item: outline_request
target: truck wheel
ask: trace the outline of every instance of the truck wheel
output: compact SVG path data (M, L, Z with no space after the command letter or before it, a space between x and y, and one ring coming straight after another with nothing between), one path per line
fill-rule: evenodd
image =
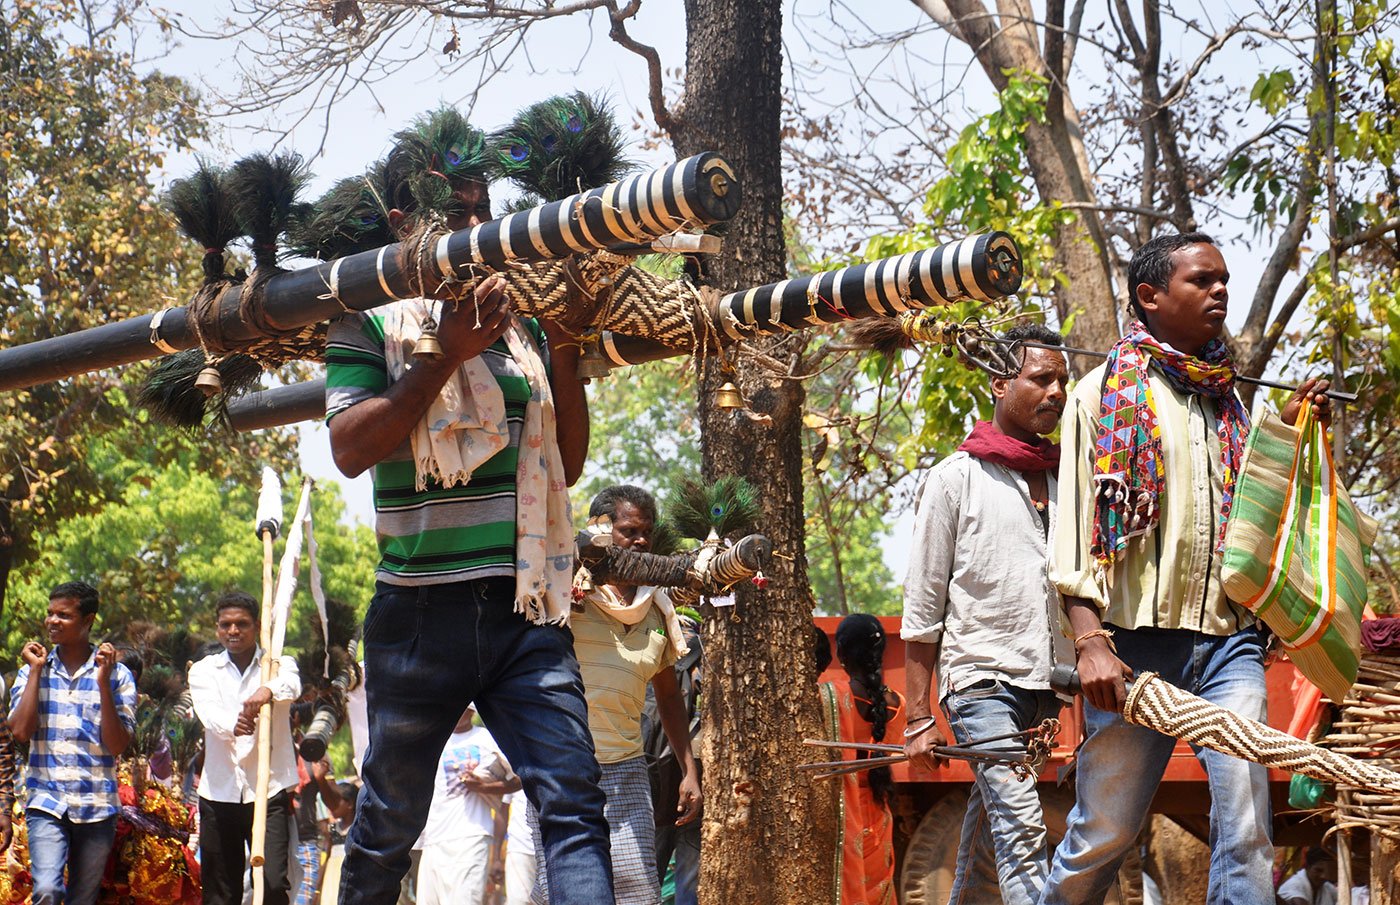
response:
M921 819L906 848L899 883L900 902L904 905L947 905L952 889L963 820L969 797L967 787L953 789L932 806ZM1067 816L1073 804L1073 790L1046 785L1040 789L1049 840L1053 850L1064 834ZM1109 905L1142 905L1141 857L1135 846L1129 853L1119 874L1117 890L1111 890L1105 902ZM995 886L995 867L990 859L980 859L975 868L979 879Z

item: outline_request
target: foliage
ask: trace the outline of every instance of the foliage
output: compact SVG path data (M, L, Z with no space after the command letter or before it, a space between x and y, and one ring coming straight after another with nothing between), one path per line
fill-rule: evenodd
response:
M194 458L186 452L164 467L123 456L122 443L98 440L89 445L94 467L125 488L117 501L94 512L63 519L49 529L35 559L12 579L13 603L0 657L14 657L25 640L44 636L38 631L51 587L77 577L97 586L103 598L97 635L120 634L132 621L143 620L166 626L185 626L197 636L212 641L214 615L208 608L213 595L235 588L261 598L263 553L253 531L258 486L233 475L218 476L192 467ZM338 524L344 507L335 484L313 490L312 507L318 530L319 561L327 596L348 601L362 616L372 593L371 579L378 556L371 529L361 526L350 528ZM308 590L309 570L302 569L288 633L289 648L310 647L319 637L319 622ZM297 504L299 481L284 471L284 511L290 520Z
M172 152L185 150L204 135L196 94L183 81L157 73L141 74L125 49L134 39L128 7L66 0L38 3L20 0L3 5L0 47L0 187L5 195L0 234L0 345L8 347L129 317L186 299L198 284L199 264L159 206L151 176ZM285 461L291 450L287 435L200 442L162 435L134 413L123 376L107 372L0 395L0 497L11 507L0 512L0 543L21 567L37 558L36 537L50 541L55 527L78 514L93 513L130 491L122 476L103 469L114 461L153 463L180 461L230 485L251 482L263 461Z

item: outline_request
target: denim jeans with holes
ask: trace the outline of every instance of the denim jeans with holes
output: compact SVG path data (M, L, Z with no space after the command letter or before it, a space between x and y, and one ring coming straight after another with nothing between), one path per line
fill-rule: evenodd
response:
M534 625L513 610L514 580L501 578L419 587L379 584L363 625L369 743L363 766L363 789L347 843L339 900L344 905L388 905L398 899L400 883L410 864L410 849L424 827L441 750L466 706L472 703L523 783L527 797L539 812L555 905L592 905L613 900L608 828L579 669L567 627Z
M1017 778L1009 765L971 763L975 778L963 824L950 903L954 905L1001 901L1009 905L1035 905L1048 872L1049 849L1036 782ZM948 694L941 703L957 742L962 743L1027 730L1058 714L1061 704L1052 691L1023 689L1000 681L987 679ZM1024 743L1007 741L991 743L985 747L1024 751ZM994 856L995 874L985 869Z
M1076 760L1076 804L1069 816L1066 836L1056 851L1042 903L1046 905L1090 905L1102 902L1129 848L1134 845L1176 743L1174 738L1125 722L1119 714L1099 710L1086 702L1084 708L1087 735ZM1264 672L1265 635L1253 626L1229 636L1213 636L1182 629L1113 629L1119 657L1136 672L1154 671L1167 681L1226 709L1261 722L1267 718L1267 696ZM1207 774L1211 797L1210 838L1211 861L1207 905L1272 905L1272 818L1265 767L1209 750L1194 749Z
M29 809L25 814L33 882L32 905L91 905L96 901L105 869L115 838L115 816L97 822L75 823L64 817L56 817L44 811ZM65 865L67 869L66 889L64 875Z

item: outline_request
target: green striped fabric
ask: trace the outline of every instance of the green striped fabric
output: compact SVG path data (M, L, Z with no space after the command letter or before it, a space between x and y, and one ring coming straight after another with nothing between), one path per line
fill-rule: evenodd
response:
M1226 533L1222 576L1229 597L1246 605L1275 632L1298 669L1336 703L1342 701L1356 678L1359 661L1359 626L1367 595L1366 571L1378 524L1357 510L1337 478L1323 427L1304 414L1296 430L1269 413L1257 420L1249 439Z
M481 355L502 390L510 435L509 445L478 468L469 483L446 489L431 479L424 490L417 490L415 467L408 441L373 469L374 501L380 557L378 578L394 584L433 584L515 574L516 476L519 438L530 393L528 382L501 339ZM384 352L385 335L382 308L372 312L347 315L332 323L327 346L327 423L350 407L384 392L390 386ZM540 348L548 351L542 332L534 319L524 323Z

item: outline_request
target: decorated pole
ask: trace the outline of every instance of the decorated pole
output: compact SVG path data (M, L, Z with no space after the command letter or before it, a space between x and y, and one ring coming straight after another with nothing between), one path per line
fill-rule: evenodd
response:
M858 319L889 318L965 299L993 302L1017 291L1022 277L1020 251L1009 234L995 231L906 254L731 293L718 298L704 313L716 329L694 331L710 351L746 337L830 325ZM247 394L228 403L229 422L236 430L253 430L317 418L324 414L324 380ZM597 345L608 368L640 364L689 353L693 349L652 339L603 331Z
M991 232L906 254L730 293L719 298L710 314L720 343L867 318L890 318L962 300L995 301L1017 292L1022 281L1021 254L1013 238L1005 232ZM639 364L677 355L679 351L650 339L604 332L599 347L611 368Z
M739 210L741 185L722 156L707 151L658 169L439 237L428 254L445 281L466 278L477 265L506 270L514 264L547 261L619 246L631 248L682 230L701 228L730 219ZM242 294L253 282L231 286L218 302L215 330L226 345L249 344L327 320L347 310L367 310L397 299L421 296L413 287L414 275L401 266L398 243L307 268L279 273L262 284L254 326ZM195 347L198 341L188 308L174 308L0 351L0 390L18 389Z

